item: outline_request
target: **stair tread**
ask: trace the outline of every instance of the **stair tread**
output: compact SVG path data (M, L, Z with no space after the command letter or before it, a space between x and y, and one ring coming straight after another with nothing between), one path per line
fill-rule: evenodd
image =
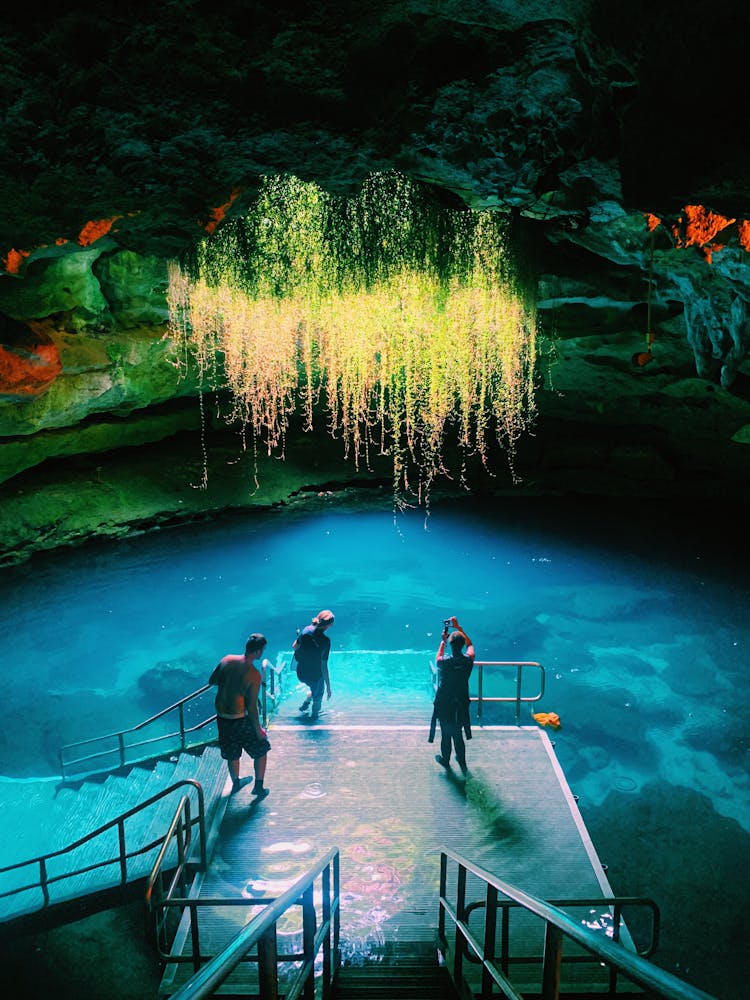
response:
M135 765L125 774L120 773L83 781L75 787L61 787L56 796L38 808L39 816L33 827L36 833L29 857L58 851L109 822L183 778L193 778L203 785L207 810L221 793L226 780L225 766L217 747L206 747L202 754L188 753L181 754L177 765L173 759L157 761L153 767ZM70 852L50 859L48 867L50 876L61 875L67 870L83 868L100 860L119 857L119 840L116 826ZM155 803L148 811L143 827L139 831L137 817L129 818L125 824L127 850L133 850L138 844L154 840L167 830L182 791L177 790L162 803ZM113 863L105 867L54 883L51 887L52 900L70 897L78 891L88 892L120 880L119 864ZM158 847L144 855L131 858L127 865L132 877L139 877L150 869ZM186 787L193 804L193 816L197 815L197 792ZM28 881L28 871L20 870L16 884Z
M345 1000L356 997L392 997L401 1000L408 998L415 1000L442 1000L448 1000L456 995L451 989L443 988L443 984L430 984L423 986L417 986L392 981L381 985L364 985L360 987L351 988L343 984L341 988L336 989L334 995L337 1000Z
M436 956L433 949L429 956L421 960L419 956L401 959L385 966L380 962L354 966L342 966L337 973L335 994L336 1000L354 1000L361 997L392 997L401 1000L422 1000L427 997L433 1000L449 1000L456 996L451 979L446 969L438 965Z

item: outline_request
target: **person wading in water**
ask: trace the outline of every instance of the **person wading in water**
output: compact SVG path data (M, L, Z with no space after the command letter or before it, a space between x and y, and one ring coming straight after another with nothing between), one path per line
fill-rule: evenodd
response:
M320 713L324 690L330 700L331 690L328 666L328 659L330 651L330 639L325 633L334 624L334 616L332 611L325 609L313 618L311 624L305 627L298 635L293 645L294 653L297 664L297 675L299 680L310 688L310 692L300 707L300 712L305 712L312 706L310 718L315 721Z

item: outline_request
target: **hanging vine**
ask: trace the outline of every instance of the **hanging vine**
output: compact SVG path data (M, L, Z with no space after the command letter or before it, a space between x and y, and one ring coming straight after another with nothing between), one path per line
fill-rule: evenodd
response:
M446 436L456 438L463 457L478 455L485 464L493 435L506 450L512 471L516 443L534 416L535 314L516 283L507 247L503 220L495 213L453 210L437 205L424 188L398 173L371 176L355 199L340 199L292 176L268 177L252 210L203 242L190 260L169 267L170 330L180 359L196 361L206 390L228 389L231 402L226 418L247 428L255 446L262 441L269 453L282 453L291 414L300 412L306 429L313 429L316 411L325 410L329 433L342 439L345 453L358 468L375 451L392 457L396 505L427 500L436 475L452 473L443 459Z

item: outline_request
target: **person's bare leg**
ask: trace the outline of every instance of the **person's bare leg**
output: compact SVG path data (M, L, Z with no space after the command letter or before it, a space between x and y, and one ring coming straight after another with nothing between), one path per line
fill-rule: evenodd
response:
M264 797L268 794L268 790L264 786L264 779L267 763L267 754L264 755L254 760L255 782L253 790L253 795L259 799Z
M240 761L239 758L235 760L227 760L227 767L232 780L232 793L239 791L241 784L239 774Z

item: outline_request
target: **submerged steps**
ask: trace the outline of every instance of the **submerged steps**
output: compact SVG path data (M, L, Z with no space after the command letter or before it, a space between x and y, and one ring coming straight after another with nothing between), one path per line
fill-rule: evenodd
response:
M387 942L363 963L343 966L338 970L333 989L333 1000L378 1000L383 997L392 1000L458 1000L458 995L447 969L440 961L437 946L433 943L400 941L396 942Z
M61 788L59 802L52 801L50 810L56 818L58 832L39 843L38 854L57 850L77 840L178 781L190 777L203 786L208 834L227 782L226 766L216 747L206 747L202 753L187 752L166 760L159 761L150 769L136 764L128 774L116 774L84 781L74 788ZM0 923L37 914L42 922L55 906L117 886L121 877L119 859L106 866L52 883L50 887L50 903L46 908L39 888L0 898ZM197 817L197 791L185 785L125 822L126 848L131 851L165 834L181 796L188 793L193 806L192 815ZM47 871L50 876L61 875L105 859L119 858L118 829L114 828L68 853L48 860ZM6 892L17 886L34 883L39 877L39 866L32 865L0 875L0 892ZM151 851L128 860L128 880L142 879L149 873L159 848L155 846ZM21 840L24 829L34 824L34 809L15 818ZM17 848L15 858L0 860L0 867L35 856L29 852L19 857Z
M216 955L256 910L250 903L278 896L331 847L339 847L341 867L341 946L343 967L363 965L387 943L410 941L434 946L438 915L439 853L443 845L454 849L511 883L545 899L603 898L612 892L546 733L536 728L498 727L474 728L474 738L467 744L468 776L439 767L434 760L438 744L427 742L428 726L310 724L302 723L270 725L271 749L266 780L270 795L257 804L249 786L230 798L208 870L198 892L205 898L228 897L247 900L248 906L206 907L200 918L201 953ZM167 996L190 976L190 965L177 969L168 965L160 992ZM293 951L298 930L291 917L289 928L279 935L279 951ZM182 931L177 939L181 954L189 953L189 936ZM519 923L521 937L533 934Z

